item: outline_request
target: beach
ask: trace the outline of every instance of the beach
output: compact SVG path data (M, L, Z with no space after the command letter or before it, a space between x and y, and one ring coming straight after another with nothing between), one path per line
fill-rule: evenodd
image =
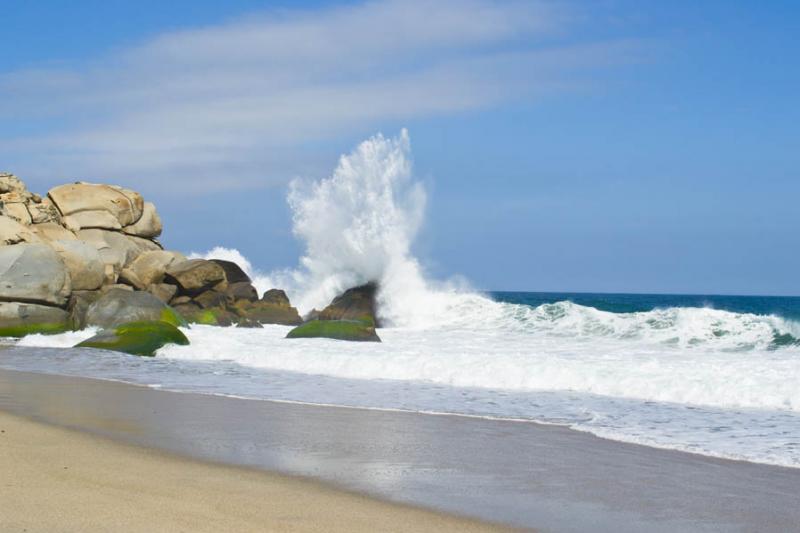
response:
M3 474L0 486L0 530L5 531L147 531L151 532L184 531L202 532L241 531L318 532L331 531L452 531L485 532L507 530L499 527L397 504L387 503L297 478L189 459L149 448L127 445L107 439L36 422L0 411L0 470Z
M3 485L3 521L32 531L56 524L78 524L78 530L106 522L131 530L122 520L157 521L163 529L220 530L218 520L233 520L239 531L275 523L274 530L431 530L482 530L488 526L414 508L423 507L449 514L547 531L728 531L733 530L788 531L800 523L797 495L800 490L800 470L715 458L610 441L561 427L509 421L261 401L155 390L116 382L2 370L0 374L0 410L4 411L4 440L3 471L14 472Z

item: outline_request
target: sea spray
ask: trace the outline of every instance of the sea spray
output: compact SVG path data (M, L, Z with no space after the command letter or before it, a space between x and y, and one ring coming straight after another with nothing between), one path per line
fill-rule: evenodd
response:
M293 233L305 246L297 268L274 271L267 275L257 272L238 251L217 247L201 257L227 259L238 262L251 276L260 293L273 286L285 289L294 305L303 313L322 308L346 289L373 281L379 283L378 312L385 326L433 327L464 318L464 312L478 318L499 310L494 302L469 290L466 282L458 278L445 282L433 282L425 278L422 266L412 252L412 246L423 221L427 196L422 184L414 179L409 134L404 128L397 137L389 138L379 134L361 143L349 154L342 156L330 177L316 181L294 180L290 185L288 202L292 211Z

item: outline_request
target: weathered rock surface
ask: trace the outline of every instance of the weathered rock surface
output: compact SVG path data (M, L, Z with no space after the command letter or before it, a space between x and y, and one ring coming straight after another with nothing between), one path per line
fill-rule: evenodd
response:
M35 304L15 302L0 302L0 337L22 337L29 334L42 333L47 334L60 333L71 329L68 312L57 307Z
M160 236L163 228L161 220L157 212L154 204L150 202L144 202L142 215L137 222L123 228L123 231L128 234L149 238L154 238Z
M173 285L162 283L155 283L148 286L146 290L160 300L165 303L169 303L170 301L175 295L177 291L177 287Z
M130 268L144 284L149 285L162 282L167 269L171 264L186 261L185 256L177 252L161 250L144 251L130 264Z
M226 281L224 269L215 262L202 259L192 259L181 262L171 264L167 269L165 275L165 281L177 285L180 293L192 295L196 295L212 288L218 288L223 290L227 287L219 287L219 284Z
M168 344L188 345L189 341L183 333L171 324L159 321L140 321L120 325L112 329L108 329L100 332L96 335L80 343L75 347L94 348L115 351L141 356L154 356L158 349Z
M170 323L176 326L181 325L185 322L175 311L153 295L147 292L112 289L104 294L88 307L85 320L85 324L108 328L112 328L128 322L147 321L162 321Z
M0 245L11 245L21 243L36 243L42 241L29 227L25 226L16 220L7 216L0 215Z
M84 229L98 229L121 230L122 226L118 219L114 215L108 211L102 210L93 210L89 211L80 211L63 217L62 222L66 228L74 232Z
M61 185L50 190L48 195L63 216L67 216L82 212L93 211L106 211L116 219L121 226L128 226L138 221L142 215L144 204L142 197L138 193L116 186L80 182L73 184Z
M53 222L43 222L45 223L35 224L29 227L29 230L35 234L41 241L50 241L77 240L77 235L60 224Z
M122 269L130 264L141 254L148 251L161 251L160 245L149 240L127 235L119 232L100 229L84 229L77 232L78 238L94 246L98 251L103 262L106 266L106 278L108 283L115 283Z
M66 267L54 249L44 244L19 244L12 246L0 246L0 300L47 304L59 306L65 306L71 291L71 281Z
M97 290L103 285L105 278L104 265L96 248L84 242L76 240L59 240L48 243L61 258L69 273L72 290Z

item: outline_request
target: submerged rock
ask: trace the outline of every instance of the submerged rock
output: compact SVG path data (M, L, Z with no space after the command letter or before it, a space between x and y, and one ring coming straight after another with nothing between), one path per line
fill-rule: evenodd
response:
M288 333L286 337L290 339L297 338L327 338L339 340L377 342L381 342L375 330L374 323L367 320L320 320L316 319L307 322L295 328Z
M71 329L71 325L68 313L62 309L44 305L15 302L0 302L0 337L23 337L29 334L53 334L65 332Z
M141 356L154 356L158 349L168 344L188 345L189 341L184 334L173 325L162 321L139 321L122 324L112 329L107 329L88 339L76 345L76 347L94 348L121 352Z
M113 328L125 323L144 321L162 321L177 326L185 325L186 321L176 311L148 292L119 289L115 288L107 291L88 307L84 322L88 325L99 326L105 328Z

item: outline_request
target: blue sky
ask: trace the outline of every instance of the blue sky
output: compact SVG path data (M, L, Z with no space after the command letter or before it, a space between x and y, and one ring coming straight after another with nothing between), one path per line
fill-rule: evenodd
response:
M293 239L285 195L287 183L296 176L321 179L331 172L339 155L378 131L392 136L405 126L410 130L416 174L429 188L427 221L416 247L423 262L436 278L461 273L482 289L769 294L800 294L800 208L800 67L800 6L795 2L672 1L520 2L461 1L287 2L228 1L156 2L10 1L0 4L4 30L0 66L0 168L15 172L37 192L72 179L116 182L140 190L156 202L166 224L165 245L198 252L218 244L238 248L263 270L294 266L302 246Z

